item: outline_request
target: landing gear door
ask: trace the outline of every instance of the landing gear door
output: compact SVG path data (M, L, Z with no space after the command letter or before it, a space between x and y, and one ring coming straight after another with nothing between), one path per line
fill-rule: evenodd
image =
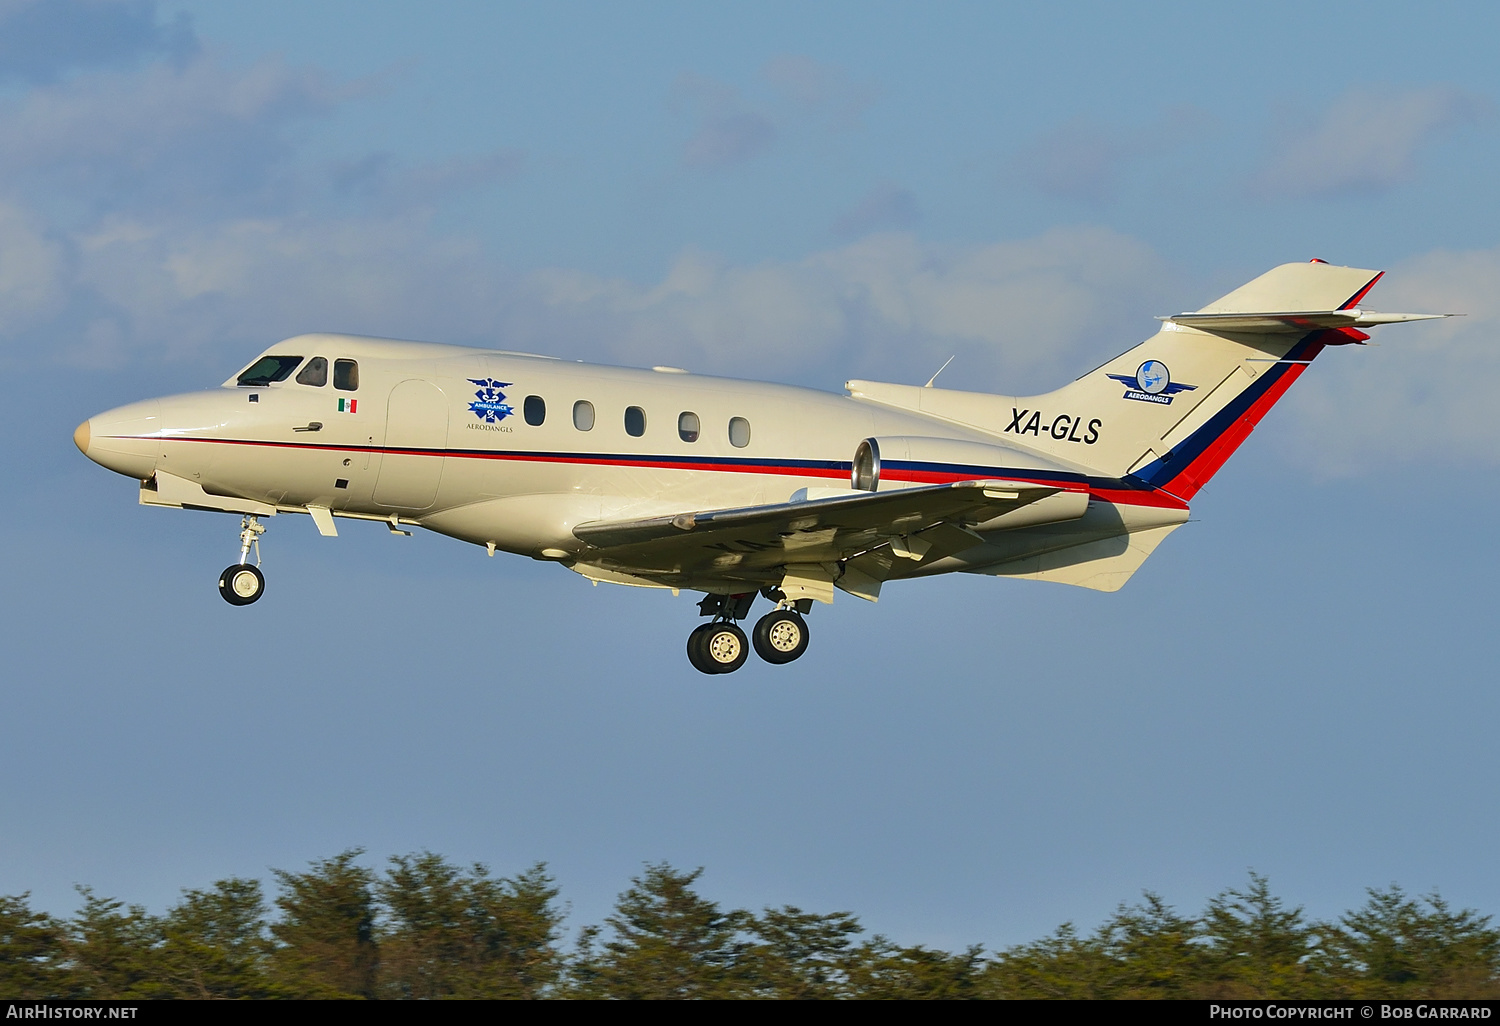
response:
M444 392L432 382L410 378L396 385L389 396L384 440L374 495L376 504L398 509L421 510L431 507L435 501L443 470L448 431L449 403Z

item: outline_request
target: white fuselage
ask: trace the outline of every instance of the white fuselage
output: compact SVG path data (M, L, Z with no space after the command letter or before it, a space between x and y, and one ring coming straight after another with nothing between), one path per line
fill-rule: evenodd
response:
M571 563L588 556L572 529L582 523L785 502L797 496L850 488L851 460L862 439L878 437L912 440L911 452L889 452L878 486L881 490L980 477L1059 481L1092 493L1088 516L1071 524L1065 542L1075 545L1092 531L1100 537L1182 522L1186 506L1149 492L1133 492L983 431L853 398L799 387L693 375L667 368L644 370L582 364L523 354L338 335L303 335L278 343L265 353L357 362L357 388L302 384L291 377L264 385L235 385L133 404L90 418L86 453L102 465L160 487L201 489L204 498L163 503L240 512L298 511L412 524L487 547ZM912 571L931 573L993 565L1052 544L1045 531L1008 531L974 550ZM713 582L680 581L680 586L716 589ZM935 444L948 458L923 457ZM580 402L593 413L574 416Z

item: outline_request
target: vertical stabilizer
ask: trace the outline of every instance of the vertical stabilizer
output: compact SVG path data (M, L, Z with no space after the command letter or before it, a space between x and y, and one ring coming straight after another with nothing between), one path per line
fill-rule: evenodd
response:
M852 394L994 433L1011 444L1089 468L1114 479L1131 476L1188 501L1226 460L1323 347L1368 338L1352 326L1329 327L1325 324L1353 324L1354 316L1329 316L1338 311L1353 311L1382 272L1312 262L1281 265L1195 313L1237 315L1222 326L1179 323L1168 317L1157 335L1059 390L1039 396L1013 397L857 381L848 383Z

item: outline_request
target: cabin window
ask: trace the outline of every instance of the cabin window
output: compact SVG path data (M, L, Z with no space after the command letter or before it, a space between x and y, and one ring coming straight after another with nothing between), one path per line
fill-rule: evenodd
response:
M741 448L748 446L751 436L751 428L748 420L741 417L734 417L729 421L728 432L730 441L733 446Z
M237 385L259 387L286 379L302 361L302 356L282 355L264 355L237 377Z
M642 407L632 406L626 409L624 416L624 424L626 433L634 437L639 437L644 434L646 427L646 414Z
M581 431L590 431L595 425L595 411L591 402L580 400L573 405L573 421L575 428Z
M679 437L685 442L696 442L699 438L701 429L700 420L697 414L692 412L684 412L679 415L678 426Z
M525 422L532 426L540 426L545 420L546 409L544 399L536 394L525 397L523 408Z
M309 359L306 365L298 374L295 379L297 383L310 386L321 387L326 385L328 374L328 361L322 357L314 357Z
M357 390L359 386L359 375L357 362L353 360L340 359L335 361L333 381L335 389L350 391Z

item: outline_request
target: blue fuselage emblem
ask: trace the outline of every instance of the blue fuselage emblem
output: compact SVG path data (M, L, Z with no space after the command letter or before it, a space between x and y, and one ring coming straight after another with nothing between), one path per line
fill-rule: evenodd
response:
M511 383L501 382L491 378L484 379L468 379L471 383L481 386L475 394L477 400L469 403L468 408L482 421L488 423L497 423L515 412L505 401L506 397L501 389L509 387Z

